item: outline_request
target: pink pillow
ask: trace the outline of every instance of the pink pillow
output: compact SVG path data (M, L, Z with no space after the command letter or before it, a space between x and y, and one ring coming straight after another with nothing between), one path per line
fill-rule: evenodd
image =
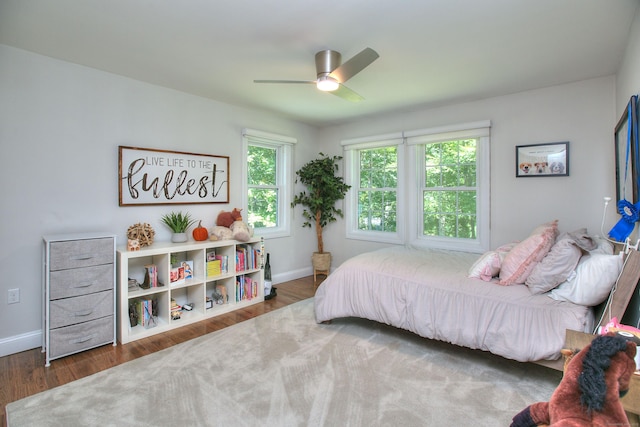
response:
M558 233L556 220L551 222L537 227L528 238L518 244L510 251L506 255L502 263L499 275L500 279L498 283L502 285L520 284L524 283L534 268L550 250L554 243Z
M499 274L501 263L501 258L499 253L495 251L488 251L481 256L472 266L469 271L468 276L470 278L476 278L485 281L491 281L491 279Z

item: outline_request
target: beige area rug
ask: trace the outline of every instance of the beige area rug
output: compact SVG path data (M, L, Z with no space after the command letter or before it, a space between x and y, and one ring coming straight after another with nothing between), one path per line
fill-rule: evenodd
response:
M7 410L9 427L26 426L306 426L508 426L513 415L531 403L548 399L560 380L560 373L537 365L514 362L491 355L421 338L407 332L361 319L342 319L327 325L315 324L312 298L70 383L9 404Z

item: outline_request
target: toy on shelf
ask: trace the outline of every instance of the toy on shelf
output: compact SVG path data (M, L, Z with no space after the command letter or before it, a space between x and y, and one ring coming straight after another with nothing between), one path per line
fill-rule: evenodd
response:
M210 240L235 240L245 242L249 240L253 235L253 230L242 220L241 209L234 208L231 212L221 211L218 215L216 222L216 226L212 227L209 232L209 236Z

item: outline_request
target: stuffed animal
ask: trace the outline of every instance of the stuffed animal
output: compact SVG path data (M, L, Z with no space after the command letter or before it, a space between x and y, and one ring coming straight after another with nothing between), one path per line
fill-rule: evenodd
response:
M233 239L233 232L229 228L222 226L213 226L209 231L209 235L210 233L209 239L213 241L224 240L229 240Z
M540 402L532 404L514 417L511 427L530 427L542 425L559 426L630 426L620 399L629 390L631 378L636 368L634 360L637 345L621 337L608 334L596 337L590 344L575 355L567 364L563 378L548 402Z
M229 228L233 223L238 220L242 221L241 209L234 208L231 212L221 211L218 215L216 221L216 225L225 227Z
M229 228L232 232L233 239L243 242L247 241L251 238L253 233L246 223L241 220L235 220Z

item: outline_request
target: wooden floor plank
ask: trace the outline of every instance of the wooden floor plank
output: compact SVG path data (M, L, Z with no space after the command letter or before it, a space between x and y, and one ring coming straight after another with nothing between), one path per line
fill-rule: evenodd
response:
M38 348L0 358L0 426L4 427L6 423L5 407L8 403L78 379L172 346L278 309L313 296L315 291L313 276L310 276L276 285L278 296L270 300L199 322L123 345L107 345L52 361L50 367L45 368L45 354Z

